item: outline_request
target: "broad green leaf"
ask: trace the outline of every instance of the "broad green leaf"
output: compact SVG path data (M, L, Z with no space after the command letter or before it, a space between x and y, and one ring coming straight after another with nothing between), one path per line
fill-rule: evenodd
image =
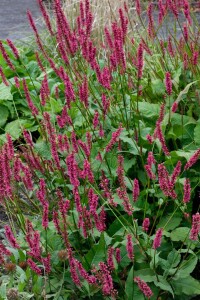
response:
M154 283L155 285L161 288L161 290L167 291L171 293L173 296L174 298L174 295L173 290L171 286L163 276L158 275L158 277L159 281L155 280Z
M170 269L171 268L176 267L179 263L181 259L181 256L179 252L175 249L173 249L169 254L167 258L167 261Z
M134 141L130 138L126 136L123 136L123 134L120 138L123 142L128 144L129 152L130 153L134 154L135 155L139 155L139 147L138 149L136 141Z
M175 217L171 218L171 215L166 215L168 216L163 216L157 226L157 228L164 228L165 231L169 231L175 229L180 223L182 219L182 218L178 216L173 216Z
M179 151L174 151L170 152L170 153L172 157L173 158L177 158L181 157L186 159L187 161L192 157L195 152L196 151L191 151L187 152L182 150L177 150Z
M134 267L132 266L128 274L128 275L125 285L125 290L127 298L125 299L130 300L134 300Z
M185 277L187 278L180 278L176 280L172 280L171 284L172 284L174 291L176 295L184 295L182 294L189 295L200 295L200 282L192 277L190 276Z
M3 127L5 124L9 115L9 112L7 107L3 105L0 105L0 127Z
M190 231L190 228L186 227L178 227L180 228L176 228L175 230L171 232L170 236L172 241L182 241L182 242L187 239L188 236Z
M86 259L89 264L97 266L99 263L105 259L105 248L106 244L105 242L104 233L102 233L99 241L98 244L94 245L86 255Z
M152 80L151 83L151 87L154 94L159 95L163 95L165 92L165 86L162 80L158 79L154 79L156 80Z
M39 142L34 145L34 146L39 155L41 155L42 158L50 160L51 158L51 152L49 144L45 142Z
M28 121L22 120L15 120L9 123L5 126L5 132L9 133L13 139L18 139L22 132L22 126Z
M13 98L12 94L11 93L11 87L9 86L4 85L6 84L1 83L0 86L0 100L12 100Z
M155 273L152 269L148 269L149 268L145 269L140 269L136 271L135 272L134 276L136 277L138 276L143 280L146 282L154 282L156 278Z
M179 270L176 275L176 278L185 278L189 276L189 274L191 274L195 268L197 264L198 260L199 259L195 256L191 257L193 258L190 258L187 260L182 261L181 265L180 266Z
M56 100L52 98L50 98L50 105L52 112L56 113L60 113L62 110L63 105L57 100Z
M155 104L146 102L139 102L138 105L139 111L142 116L146 118L157 118L159 116L160 106L159 104Z

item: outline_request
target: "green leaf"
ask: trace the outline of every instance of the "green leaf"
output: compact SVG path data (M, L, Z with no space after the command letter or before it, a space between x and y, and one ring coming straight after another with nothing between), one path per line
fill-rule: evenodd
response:
M104 233L102 233L98 244L93 246L91 250L86 254L86 259L89 264L97 266L99 263L105 259L105 247L106 243L105 242Z
M168 268L172 268L176 267L179 263L181 259L181 256L179 252L175 249L173 249L169 254L167 258Z
M183 95L187 94L189 90L192 85L198 82L199 81L195 81L190 83L184 88L185 89L181 91L176 100L176 101L178 104L181 100Z
M1 299L6 299L7 298L6 295L6 285L4 282L2 285L1 283L0 290L0 295Z
M189 295L200 295L200 282L192 277L190 276L185 277L187 278L180 278L176 280L172 280L172 285L176 295L184 295L182 294Z
M130 138L126 136L121 135L120 139L124 142L128 144L129 152L135 155L139 155L139 148L137 147L137 143L135 142Z
M62 103L59 102L59 101L52 98L50 98L50 106L53 113L60 113L62 111L62 107L63 107Z
M39 142L34 145L34 146L39 155L43 158L46 159L50 160L51 158L51 152L49 144L45 142Z
M155 273L152 269L146 268L148 269L142 269L135 271L135 275L134 275L135 277L139 276L140 278L146 282L154 282L156 278Z
M19 277L19 281L22 283L24 283L27 279L26 274L23 269L22 269L18 266L16 266L16 273Z
M182 241L182 242L187 239L188 235L189 235L190 229L187 227L180 227L178 228L177 228L173 231L171 232L170 236L172 241Z
M132 266L129 272L125 285L125 290L127 298L125 299L130 300L134 300L134 283L133 285L134 277L134 267Z
M165 92L165 86L162 80L158 79L154 79L156 80L152 80L151 83L151 87L154 94L159 95L163 95Z
M147 118L157 118L159 116L160 106L159 104L155 104L146 102L138 102L138 106L140 114L144 117Z
M3 127L5 124L7 120L9 113L9 112L6 106L2 105L0 105L0 127Z
M0 100L13 100L13 97L11 93L11 87L9 86L4 85L6 84L1 83L0 86Z
M169 215L162 217L162 218L159 223L158 222L157 228L164 228L165 231L169 231L175 229L180 223L182 219L182 218L178 216L173 216L175 217L171 218L171 215Z
M185 278L189 276L189 274L191 274L195 268L197 264L198 260L199 259L195 256L191 257L193 258L190 258L187 260L182 261L181 265L180 266L179 270L176 275L176 278Z
M197 124L194 130L194 140L197 145L200 145L200 118L197 122Z
M27 121L23 120L15 120L11 122L6 125L5 130L6 132L10 134L13 139L18 139L22 132L22 128L20 127Z
M160 287L161 289L162 290L170 292L173 296L174 299L174 295L173 290L171 286L167 281L168 280L165 280L163 276L158 275L158 277L159 281L155 280L154 282L156 286Z
M172 158L184 158L188 161L193 155L195 152L196 151L192 151L188 152L181 150L177 150L179 151L174 151L170 152ZM179 159L175 160L178 161L178 160Z

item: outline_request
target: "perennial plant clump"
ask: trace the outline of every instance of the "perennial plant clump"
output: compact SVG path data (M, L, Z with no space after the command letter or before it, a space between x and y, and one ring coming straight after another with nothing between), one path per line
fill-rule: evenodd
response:
M73 25L68 21L59 0L54 0L54 21L49 15L42 0L38 0L47 29L48 35L44 42L29 11L27 15L36 39L35 50L18 48L9 40L0 42L1 81L0 88L0 142L0 202L10 221L4 227L5 239L0 242L1 281L0 299L124 299L189 299L200 294L199 271L200 245L199 241L200 223L199 207L200 99L199 26L192 16L192 11L187 0L172 1L159 0L157 7L150 1L145 12L139 0L135 2L135 11L126 2L106 28L103 36L95 36L93 29L93 16L90 0L80 0L79 14ZM162 38L163 25L172 15L175 23L174 30L170 27L166 35ZM154 10L158 11L158 20L155 19ZM177 37L177 26L181 31Z

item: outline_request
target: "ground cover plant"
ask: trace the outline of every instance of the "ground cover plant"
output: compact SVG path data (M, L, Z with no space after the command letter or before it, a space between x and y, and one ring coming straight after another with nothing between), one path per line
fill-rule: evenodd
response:
M199 239L200 225L199 205L200 99L199 27L192 15L188 1L158 1L158 21L153 18L154 5L149 3L145 15L141 8L140 1L136 1L136 11L134 17L126 2L114 18L110 27L105 27L103 36L96 36L92 29L93 17L88 0L80 1L79 15L72 25L67 20L59 0L54 0L55 23L51 21L42 1L39 2L49 35L42 39L39 34L30 12L28 18L35 35L38 48L36 52L16 48L11 41L0 42L1 61L0 110L1 117L0 182L1 207L6 211L9 221L4 227L4 238L0 243L1 278L0 299L189 299L200 294L199 269L200 247ZM161 38L162 26L173 15L175 26L169 28L167 36ZM177 38L178 27L181 32ZM184 17L184 24L179 20Z

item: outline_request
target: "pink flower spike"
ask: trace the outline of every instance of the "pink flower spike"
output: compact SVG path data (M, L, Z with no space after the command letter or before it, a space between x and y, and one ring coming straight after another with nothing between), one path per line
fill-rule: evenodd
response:
M17 49L11 40L8 39L6 40L14 55L16 59L19 59L19 53Z
M142 226L143 230L146 232L149 230L150 222L149 218L145 218L143 221Z
M38 275L42 276L42 271L41 270L32 259L29 258L27 261L28 264L31 269Z
M120 126L116 131L112 133L112 137L108 145L107 145L105 150L107 151L105 152L110 152L110 151L114 145L118 140L122 131L123 131L123 128Z
M111 271L115 269L113 258L114 254L114 249L113 247L109 247L108 249L107 256L107 264L109 268Z
M138 199L138 197L140 192L139 185L139 181L136 179L134 179L133 186L133 200L135 203Z
M155 249L155 250L160 247L161 243L163 229L161 228L159 228L156 233L153 243L153 249Z
M146 298L147 297L149 300L153 295L153 293L150 288L146 283L147 282L145 282L138 277L135 277L134 280L138 285L139 288Z
M142 78L143 70L144 63L143 58L143 54L144 50L143 43L140 43L137 51L137 64L138 74L137 72L138 79L141 79Z
M196 241L194 240L198 240L198 236L200 231L200 214L198 213L196 213L196 214L192 216L192 226L190 234L190 239Z
M5 225L4 230L5 228L5 233L6 237L10 244L13 248L20 249L20 247L17 242L14 236L12 230L11 232L11 228L7 225Z
M9 86L9 84L3 71L2 67L0 65L0 75L3 83L7 86Z
M140 0L136 0L135 3L136 7L136 11L139 17L141 14L141 7Z
M133 246L132 235L130 234L129 233L126 237L127 241L126 250L127 250L127 254L129 259L132 260L134 259L134 254L133 250L134 252Z
M189 179L185 179L184 184L184 192L183 201L184 203L188 203L190 201L191 195L191 190L190 181Z
M165 80L166 90L168 95L170 96L172 93L172 85L171 76L170 72L166 72Z
M116 248L115 253L116 260L118 264L121 262L121 252L120 248Z
M187 170L188 169L196 163L199 158L200 154L200 149L198 149L192 156L186 164L184 168L184 170Z
M171 112L174 113L177 111L178 106L178 102L175 101L172 106L171 108Z

